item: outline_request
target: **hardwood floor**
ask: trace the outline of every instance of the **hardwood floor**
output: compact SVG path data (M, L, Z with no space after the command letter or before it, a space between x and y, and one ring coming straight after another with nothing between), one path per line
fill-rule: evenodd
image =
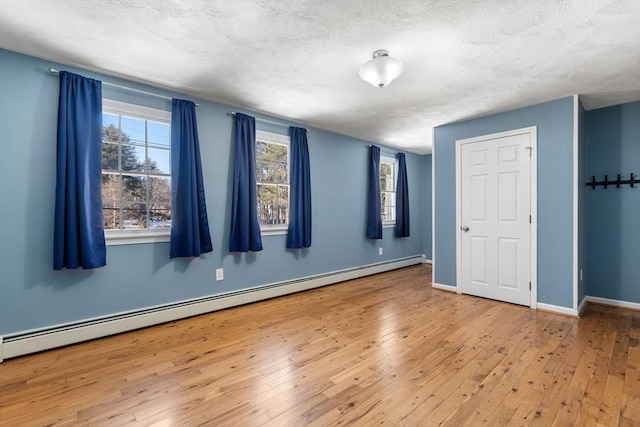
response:
M420 265L318 289L11 360L0 363L0 425L5 426L85 425L224 426L298 426L371 425L428 426L573 425L640 426L640 312L590 305L580 320L532 310L523 307L431 289L431 267Z

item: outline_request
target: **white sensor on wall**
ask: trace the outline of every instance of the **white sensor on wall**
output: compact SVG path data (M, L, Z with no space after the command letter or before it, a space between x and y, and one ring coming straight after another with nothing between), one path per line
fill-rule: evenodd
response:
M225 278L224 277L223 269L221 268L217 269L216 270L216 281L221 281Z

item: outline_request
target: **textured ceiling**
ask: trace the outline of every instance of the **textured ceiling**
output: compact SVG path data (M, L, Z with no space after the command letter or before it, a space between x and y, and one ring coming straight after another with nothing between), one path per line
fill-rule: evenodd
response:
M584 95L583 102L587 110L640 99L640 0L236 0L216 1L194 0L0 0L0 47L177 91L422 154L431 151L432 128L436 126L577 94ZM358 70L376 49L385 49L404 62L404 74L386 88L378 89L360 80Z

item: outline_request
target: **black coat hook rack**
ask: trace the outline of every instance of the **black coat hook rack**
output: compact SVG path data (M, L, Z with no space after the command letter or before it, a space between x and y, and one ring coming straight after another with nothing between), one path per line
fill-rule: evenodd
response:
M630 185L631 188L635 188L635 184L640 184L640 179L633 174L635 173L630 173L630 179L626 180L621 180L621 174L617 174L617 179L613 181L609 181L608 177L609 176L605 174L604 181L596 181L594 176L592 176L592 180L586 183L586 186L590 186L593 190L597 186L603 186L605 190L610 184L611 186L615 185L617 189L622 185Z

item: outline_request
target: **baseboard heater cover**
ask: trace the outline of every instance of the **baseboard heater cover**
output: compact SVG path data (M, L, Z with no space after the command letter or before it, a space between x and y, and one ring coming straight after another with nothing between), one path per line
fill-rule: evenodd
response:
M76 322L0 336L0 361L11 358L129 331L237 306L303 291L422 263L424 259L422 254L343 270L260 286L204 297L167 304Z

